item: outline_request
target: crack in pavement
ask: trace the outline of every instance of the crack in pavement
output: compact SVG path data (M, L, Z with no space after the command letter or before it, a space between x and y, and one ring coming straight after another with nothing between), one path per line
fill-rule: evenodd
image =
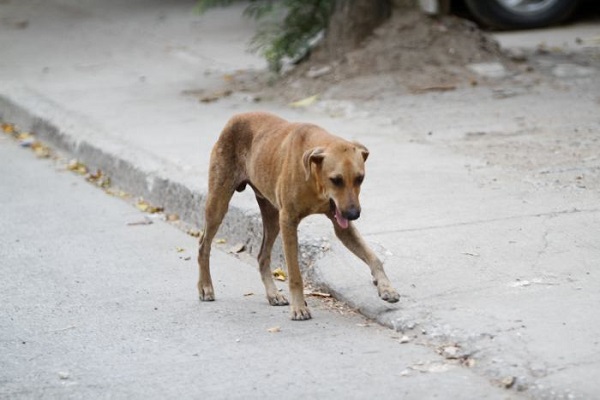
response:
M400 233L417 232L440 229L444 229L456 227L479 225L483 224L531 218L535 218L546 217L553 218L560 215L565 215L583 213L596 213L600 212L600 208L584 209L573 208L566 210L554 211L543 213L525 214L506 217L494 218L479 220L452 223L420 227L385 230L373 232L364 232L362 236L375 236L389 234Z

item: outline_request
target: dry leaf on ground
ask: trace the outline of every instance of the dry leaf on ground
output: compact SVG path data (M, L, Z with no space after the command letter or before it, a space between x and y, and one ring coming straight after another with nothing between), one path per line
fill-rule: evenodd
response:
M49 148L38 141L34 141L31 145L31 148L36 156L39 158L48 158L51 156L51 152Z
M231 90L227 90L217 91L207 95L200 98L200 102L205 103L210 103L229 96L233 93Z
M317 101L319 96L318 95L314 95L309 97L290 103L289 106L295 108L300 108L307 107L313 104Z
M285 271L283 271L280 267L272 271L273 278L280 281L284 281L287 279L287 275Z
M154 213L162 212L164 208L160 207L157 207L153 206L143 199L141 198L136 202L136 207L141 211L153 214Z
M2 123L1 127L4 132L8 134L12 134L15 132L15 128L14 124L6 123Z
M72 159L67 165L67 169L69 170L77 173L83 175L87 174L88 170L86 166L82 163L76 159Z
M188 231L187 229L187 234L191 236L196 238L200 238L203 234L201 231L193 229L189 229Z

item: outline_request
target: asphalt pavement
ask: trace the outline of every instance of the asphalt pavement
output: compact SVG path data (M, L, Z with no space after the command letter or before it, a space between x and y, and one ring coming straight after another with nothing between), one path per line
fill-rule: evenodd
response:
M2 394L11 397L61 397L71 385L77 398L98 387L109 388L105 397L126 397L134 389L122 389L124 380L139 382L140 393L171 397L185 393L190 366L206 362L201 352L215 349L191 334L210 324L207 339L227 333L227 338L245 343L240 332L254 331L262 339L237 355L214 355L218 375L202 375L213 391L224 381L219 377L241 365L245 372L269 373L253 364L256 356L288 385L310 390L299 374L329 388L371 386L374 394L407 387L402 372L422 361L421 356L452 349L443 359L463 360L463 366L439 374L426 372L413 378L426 381L419 396L443 398L513 396L540 398L595 398L600 392L600 349L595 308L600 300L600 253L599 158L585 150L598 143L600 71L593 58L544 58L539 67L552 77L543 84L513 76L486 86L414 95L389 94L361 103L326 97L301 110L273 102L256 103L247 94L235 92L210 103L198 103L198 96L213 95L240 69L264 69L264 61L244 50L255 26L241 17L242 7L216 9L203 16L192 13L193 1L80 2L60 0L0 2L0 119L32 133L59 151L109 175L113 184L201 227L209 151L228 118L236 112L262 109L296 121L314 122L337 134L364 143L371 152L361 199L364 212L356 225L385 261L387 273L403 297L395 306L379 301L366 268L339 245L324 218L309 218L301 227L302 260L306 276L321 290L329 292L392 330L383 330L379 352L395 354L397 365L367 377L323 383L330 375L310 372L317 363L350 372L372 353L358 353L352 362L322 356L340 340L362 334L355 324L323 312L305 325L287 322L287 310L264 309L262 296L239 297L242 291L262 292L259 287L233 287L234 276L256 275L253 267L216 251L214 256L237 271L222 276L215 304L203 309L196 303L194 261L183 261L173 249L179 245L192 253L195 241L173 230L172 239L156 224L133 228L122 223L136 213L124 204L120 222L108 226L108 206L87 207L86 199L74 203L86 213L68 217L57 208L86 184L47 186L45 191L60 197L53 202L25 191L27 184L42 186L43 169L52 171L52 165L18 176L11 155L22 150L3 143L2 198L14 227L3 223L2 269L17 280L5 282L3 313L24 321L20 326L3 318ZM247 191L235 196L220 234L229 244L244 243L248 254L254 254L260 243L260 217L252 195ZM301 370L291 368L292 358L277 363L263 354L282 333L301 341L309 357ZM389 335L405 336L421 353L409 361ZM338 334L321 343L311 334L337 323ZM259 378L251 375L232 396L250 393ZM59 275L46 283L25 260ZM475 389L453 397L452 387L463 378ZM587 28L579 43L593 48L595 37ZM61 256L78 253L61 273ZM168 381L156 382L171 369L180 372ZM16 226L26 229L19 241L12 241ZM372 331L353 347L368 346ZM49 241L64 231L70 240ZM84 340L71 348L71 334ZM118 237L122 238L102 245L105 236ZM265 331L280 324L279 335ZM279 255L272 267L285 267ZM28 260L35 242L37 258ZM191 361L180 355L190 347ZM240 324L243 314L257 312ZM99 358L86 358L88 348ZM324 397L328 392L304 392ZM151 385L165 385L151 393ZM27 390L39 378L40 386Z
M257 269L218 249L213 252L213 277L218 295L217 302L200 302L197 298L196 240L182 231L156 218L146 225L147 215L117 196L110 195L66 168L66 163L39 159L6 135L0 136L0 159L2 223L0 227L0 268L3 277L0 283L0 399L198 399L363 398L392 396L407 399L462 397L465 392L477 399L502 399L519 398L452 360L438 354L424 343L403 343L401 335L318 298L309 298L315 319L303 323L289 320L287 308L268 305Z

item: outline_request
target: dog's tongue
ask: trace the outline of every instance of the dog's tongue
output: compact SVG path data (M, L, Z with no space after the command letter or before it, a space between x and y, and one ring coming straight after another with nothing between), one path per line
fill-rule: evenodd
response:
M338 208L336 206L335 211L335 218L339 226L344 229L348 228L349 223L348 219L344 218Z

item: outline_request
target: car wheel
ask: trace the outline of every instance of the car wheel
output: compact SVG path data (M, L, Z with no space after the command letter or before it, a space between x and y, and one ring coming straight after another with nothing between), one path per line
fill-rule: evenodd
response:
M464 0L469 10L478 21L488 26L503 29L509 29L513 28L521 29L542 27L558 23L563 21L570 17L575 10L578 4L579 0Z

